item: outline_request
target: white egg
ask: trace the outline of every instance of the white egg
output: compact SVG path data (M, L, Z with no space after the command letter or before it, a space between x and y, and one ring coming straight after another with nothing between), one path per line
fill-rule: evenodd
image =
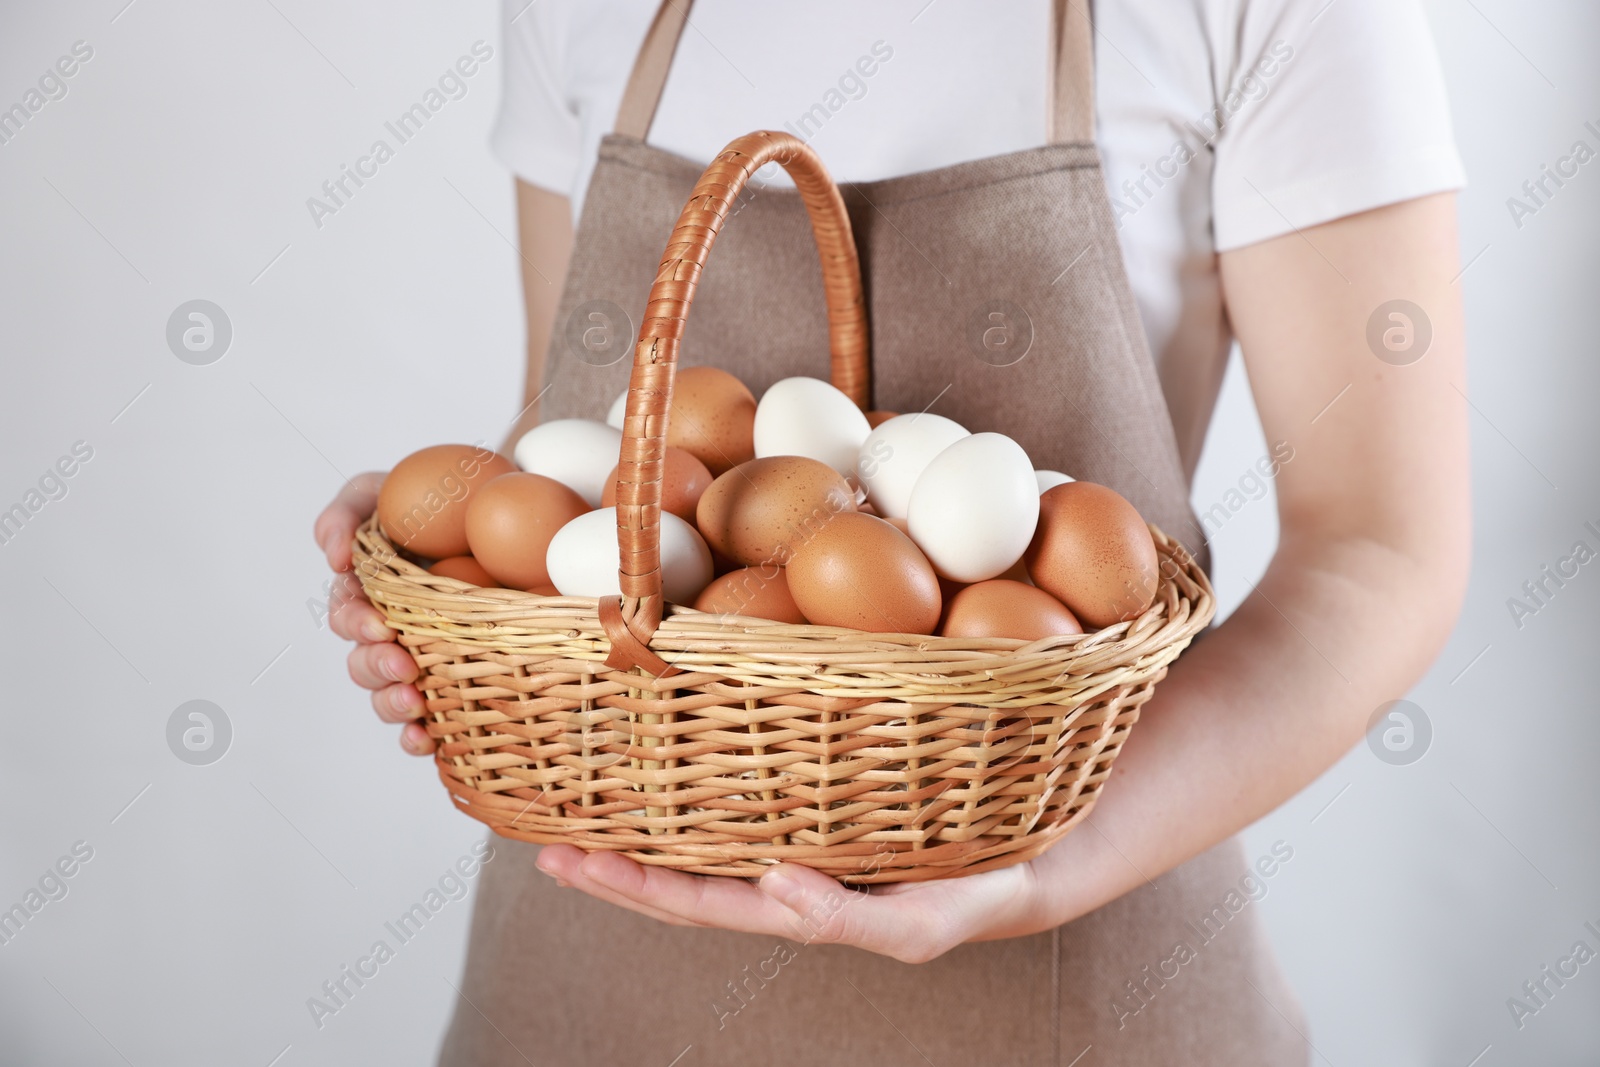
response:
M535 426L523 435L514 447L514 459L522 470L549 477L573 489L592 507L599 506L607 477L619 462L622 434L618 429L596 421L581 419L558 419Z
M619 430L623 430L628 395L628 391L624 390L615 400L612 404L605 420L606 424Z
M807 377L794 377L778 381L768 388L757 405L753 431L754 452L757 458L790 455L812 458L832 467L848 477L855 477L858 454L871 429L863 412L842 392L827 382Z
M883 517L905 518L914 485L928 464L947 447L970 434L964 427L945 417L928 413L895 416L887 420L871 431L859 451L856 472L872 506Z
M1034 535L1040 511L1039 494L1031 460L1016 442L1002 434L987 432L966 436L947 447L928 464L913 489L907 515L911 537L943 576L966 584L997 577L1020 559Z
M1051 470L1036 470L1035 475L1037 482L1038 490L1041 495L1049 489L1061 484L1072 482L1076 479L1063 473Z
M563 596L601 597L620 594L619 576L620 556L617 540L616 508L610 507L588 512L568 522L556 533L547 550L547 567L552 583ZM675 515L665 512L661 514L661 565L663 592L669 602L690 605L714 576L710 549L693 526Z

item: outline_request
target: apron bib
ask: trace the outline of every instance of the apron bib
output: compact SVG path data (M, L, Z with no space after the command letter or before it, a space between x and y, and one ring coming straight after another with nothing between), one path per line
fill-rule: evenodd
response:
M908 965L856 949L723 931L669 926L556 885L533 865L539 847L493 837L495 856L480 876L462 992L439 1062L447 1067L623 1065L902 1064L1105 1065L1133 1067L1281 1067L1308 1062L1298 1004L1278 973L1258 923L1238 884L1252 868L1234 839L1072 924L1029 937L964 945L925 965ZM897 178L842 186L857 241L871 326L873 407L902 413L930 409L973 429L1013 436L1039 467L1112 486L1207 565L1205 538L1192 512L1175 436L1126 276L1093 135L1092 33L1083 8L1054 0L1050 143L1038 148ZM619 110L617 132L604 139L585 203L547 361L543 416L601 418L628 383L633 339L666 238L703 167L644 143L687 14L688 0L666 0L646 37ZM680 351L680 365L710 364L737 374L756 394L789 375L828 376L828 343L820 270L807 214L793 189L750 186L723 231L700 283ZM608 327L613 344L583 344L586 326Z

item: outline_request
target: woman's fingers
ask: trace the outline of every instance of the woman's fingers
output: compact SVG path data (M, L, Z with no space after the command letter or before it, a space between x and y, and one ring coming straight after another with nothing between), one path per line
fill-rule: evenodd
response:
M419 673L413 658L397 645L392 643L358 645L349 653L347 660L350 677L361 687L371 690L383 689L395 683L411 683L417 679Z
M821 873L796 864L780 864L762 877L760 888L797 914L810 937L821 942L849 944L908 963L924 963L967 941L1008 925L1034 907L1034 885L1030 867L1023 865L946 881L903 883L879 892L840 897L838 884Z
M880 895L846 887L821 872L787 862L770 869L755 886L742 879L701 876L640 864L611 852L584 853L571 845L545 847L537 863L542 870L595 897L674 925L694 925L779 936L803 943L847 944L909 963L923 963L988 930L993 919L1024 905L1029 877L1015 868L961 879L958 884L923 883Z
M341 580L335 592L329 615L330 626L334 633L345 639L365 643L388 643L396 640L396 632L387 626L381 613L359 592L359 588L352 592L344 588Z
M336 635L358 643L348 658L349 675L356 684L371 691L371 703L380 720L403 724L399 741L406 752L420 756L432 754L438 746L425 727L415 720L425 712L425 699L414 683L420 674L412 657L395 643L396 633L386 625L383 615L367 600L356 577L352 573L352 542L358 527L373 513L385 474L366 471L347 482L314 522L313 535L336 576L330 597L329 624Z
M587 881L638 904L691 923L739 931L793 937L798 927L794 913L743 879L694 875L657 867L643 866L614 853L596 852L584 857L576 872Z
M653 907L648 904L613 890L585 874L582 868L587 854L572 845L550 845L543 849L537 862L540 869L570 886L607 902L671 925L687 926L699 924ZM632 863L620 857L611 857L622 862Z
M418 756L432 755L438 745L421 724L414 722L407 724L401 731L400 740L402 748L410 754Z
M357 528L375 509L378 492L385 476L380 472L365 472L354 477L342 487L334 500L318 517L314 525L314 538L324 553L331 568L337 572L349 571L352 561L351 543Z
M371 704L381 720L393 723L409 722L421 716L426 710L425 700L420 692L413 684L394 684L372 691Z

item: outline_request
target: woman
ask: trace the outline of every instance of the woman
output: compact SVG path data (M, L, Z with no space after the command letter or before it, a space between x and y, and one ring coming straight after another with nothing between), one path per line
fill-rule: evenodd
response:
M1065 1063L1282 1065L1309 1061L1304 1025L1247 901L1294 853L1293 841L1248 858L1233 836L1313 780L1359 740L1374 709L1414 684L1448 636L1463 593L1470 545L1463 354L1453 192L1462 183L1429 36L1415 4L1393 0L1104 0L1090 13L1073 4L817 3L781 12L716 0L664 4L510 0L498 151L516 172L529 339L526 426L545 416L600 416L626 374L565 343L568 320L612 304L635 325L666 234L702 164L736 134L783 127L811 142L846 188L868 285L877 407L936 410L970 426L1014 434L1039 464L1112 485L1199 556L1228 508L1195 521L1187 496L1232 341L1239 342L1271 453L1262 461L1277 483L1281 542L1255 594L1180 659L1145 710L1090 821L1035 860L1003 871L850 895L816 872L783 864L755 883L642 868L619 856L498 840L477 904L462 997L441 1063ZM820 309L801 208L776 180L746 196L711 256L685 339L685 359L734 369L756 389L789 373L823 374ZM354 641L350 671L411 753L431 753L413 667L367 602L347 594L333 624ZM382 476L358 478L317 521L318 540L340 572ZM997 322L1019 345L999 355L970 338Z

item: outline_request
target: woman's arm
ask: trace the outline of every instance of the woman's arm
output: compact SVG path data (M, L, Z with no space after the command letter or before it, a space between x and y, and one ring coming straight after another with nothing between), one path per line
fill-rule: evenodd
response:
M1425 672L1451 632L1465 590L1470 547L1467 410L1454 196L1440 195L1386 207L1221 255L1221 270L1229 315L1242 350L1267 440L1288 442L1295 452L1277 477L1280 544L1258 588L1229 619L1179 660L1153 697L1115 765L1113 782L1091 817L1099 833L1070 834L1044 858L1053 915L1078 916L1143 883L1143 875L1170 869L1267 814L1324 772L1360 739L1375 708L1404 694ZM1366 341L1368 319L1380 304L1407 299L1424 308L1434 331L1431 346L1418 363L1396 367L1377 358Z
M601 897L668 921L788 935L800 914L817 940L848 943L910 962L932 959L959 943L1030 934L1082 916L1220 842L1268 813L1320 775L1359 740L1376 706L1403 695L1423 674L1450 633L1464 593L1469 553L1468 443L1454 197L1442 195L1392 205L1221 255L1226 301L1269 441L1287 441L1295 453L1278 475L1280 545L1258 589L1229 619L1180 658L1141 715L1090 822L1029 864L957 880L887 886L835 908L838 884L807 868L779 865L754 887L734 879L699 879L565 846L547 847L538 862L547 873ZM1403 368L1379 360L1367 345L1367 321L1378 306L1399 297L1425 308L1434 336L1424 359Z
M508 456L520 435L540 422L537 399L542 391L547 350L554 325L574 238L570 198L517 180L516 187L522 284L526 313L526 372L522 408L501 449Z

